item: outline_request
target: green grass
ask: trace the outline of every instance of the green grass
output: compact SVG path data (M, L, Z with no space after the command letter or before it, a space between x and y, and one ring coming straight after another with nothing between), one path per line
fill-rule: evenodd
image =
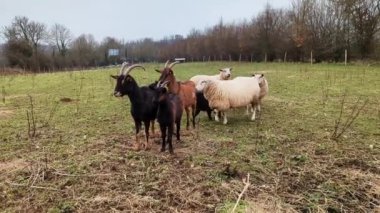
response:
M155 144L151 150L137 152L127 149L134 141L134 130L127 97L122 99L113 97L114 81L109 75L118 73L118 68L86 71L51 73L32 75L14 75L0 76L0 89L4 90L0 96L0 192L0 211L10 212L21 211L33 212L114 211L158 211L229 212L244 186L241 180L249 172L251 176L251 185L238 207L238 211L338 211L369 212L379 210L380 103L380 68L354 65L327 64L238 63L215 62L211 63L188 63L176 65L174 69L178 80L185 80L196 74L214 74L221 67L233 67L233 76L247 76L253 73L264 73L269 82L270 92L263 102L261 119L251 122L243 109L235 109L228 112L229 123L225 125L208 120L205 112L200 113L199 129L190 131L182 130L183 142L174 144L175 156L158 152L160 144ZM346 94L342 117L343 124L359 100L359 104L369 101L357 118L338 140L330 139L340 113L342 97ZM136 69L131 73L140 85L146 85L158 79L158 74L153 70L164 64L145 64L146 71ZM32 97L37 128L35 137L28 137L27 111L31 110L28 94Z

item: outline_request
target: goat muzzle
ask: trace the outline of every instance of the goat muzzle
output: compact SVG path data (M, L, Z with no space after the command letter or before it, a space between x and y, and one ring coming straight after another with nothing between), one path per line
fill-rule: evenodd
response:
M113 95L116 97L121 97L122 96L120 92L118 91L114 91Z

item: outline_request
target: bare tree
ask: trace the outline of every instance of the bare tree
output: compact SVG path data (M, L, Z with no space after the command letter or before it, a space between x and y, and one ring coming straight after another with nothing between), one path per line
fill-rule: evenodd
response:
M46 38L46 25L42 23L31 21L26 17L22 17L16 16L10 26L4 27L3 34L7 40L6 51L9 62L16 62L17 65L21 65L24 67L30 68L34 70L39 70L42 62L47 60L44 55L39 55L39 49L41 41ZM32 55L28 50L28 45L32 50ZM22 59L18 59L15 57L22 57ZM43 66L46 66L45 61Z
M353 29L352 32L352 39L354 40L354 44L360 55L361 59L365 58L373 52L374 48L373 42L375 41L375 37L376 33L380 30L380 0L340 0L339 3L344 9L347 18L349 22Z
M88 34L82 34L72 42L70 46L71 47L70 56L72 57L70 57L75 66L87 67L90 66L96 66L98 61L99 61L99 56L96 51L96 49L98 45L93 36L94 35Z
M72 38L72 34L71 34L70 30L63 25L59 24L54 24L51 29L50 32L51 38L54 44L54 45L58 50L59 54L63 57L65 57L67 53L68 49L68 46Z

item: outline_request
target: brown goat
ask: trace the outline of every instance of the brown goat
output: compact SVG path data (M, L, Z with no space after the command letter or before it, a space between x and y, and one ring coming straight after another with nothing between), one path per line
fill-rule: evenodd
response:
M194 129L195 127L195 120L196 98L196 93L195 86L194 82L191 81L177 82L176 78L172 69L173 66L180 62L174 62L169 65L169 61L167 61L165 65L163 70L160 70L156 69L157 72L161 73L161 75L158 82L158 86L162 85L163 84L167 84L169 93L178 94L183 103L184 108L186 112L187 122L186 129L188 130L190 125L189 122L190 111L191 109L192 119L192 124Z

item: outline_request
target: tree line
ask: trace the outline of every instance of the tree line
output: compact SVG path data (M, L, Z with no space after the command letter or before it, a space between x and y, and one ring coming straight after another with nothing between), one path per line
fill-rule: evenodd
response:
M225 23L221 20L214 26L202 30L194 29L185 37L181 35L173 35L157 41L149 38L127 42L111 37L104 38L101 42L97 42L91 34L83 34L75 38L68 28L60 24L56 24L48 28L45 24L30 20L26 17L15 17L10 25L3 27L1 32L6 41L2 48L2 54L6 60L1 63L14 67L18 67L35 71L42 70L62 69L70 67L82 67L101 66L119 63L123 60L137 61L141 62L162 61L177 57L184 57L192 61L219 60L244 61L309 61L312 53L312 59L316 62L338 62L344 60L346 50L350 59L358 60L371 59L380 59L380 1L376 0L293 0L290 8L284 9L275 9L268 4L265 9L250 20L246 20L238 23ZM109 55L108 49L118 49L120 54L117 56Z

